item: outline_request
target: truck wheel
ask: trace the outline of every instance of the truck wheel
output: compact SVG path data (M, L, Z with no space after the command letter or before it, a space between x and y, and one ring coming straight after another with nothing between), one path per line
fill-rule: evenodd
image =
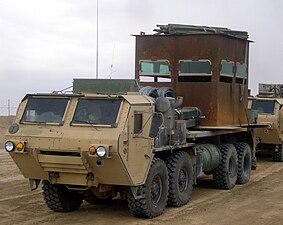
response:
M236 183L240 184L244 184L247 183L250 179L251 170L252 162L251 150L250 146L246 143L236 143L235 146L237 151L238 157L238 168L237 179Z
M237 156L237 152L235 146L232 144L221 144L220 147L221 157L221 161L217 168L213 171L213 180L216 187L223 189L231 189L235 186L237 178L238 163Z
M79 208L82 203L83 196L78 193L78 192L67 189L64 185L52 184L48 181L44 179L42 188L43 190L43 194L45 202L49 209L50 209L56 212L70 212L75 210Z
M137 217L149 218L153 218L158 216L162 214L165 208L167 200L168 190L168 174L166 166L163 160L158 158L154 158L146 180L145 184L139 186L139 195L134 197L132 191L129 192L127 198L128 202L129 210L131 214Z
M283 144L282 144L278 146L275 146L272 151L272 160L278 162L283 162Z
M193 186L193 168L191 159L189 155L183 151L175 152L169 155L166 159L166 164L168 169L169 181L169 192L167 204L170 206L180 207L188 203L191 197Z

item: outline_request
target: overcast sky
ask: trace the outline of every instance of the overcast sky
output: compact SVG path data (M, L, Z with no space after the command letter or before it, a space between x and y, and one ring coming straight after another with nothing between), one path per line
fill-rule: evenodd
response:
M282 64L283 54L283 0L239 0L235 1L219 0L127 0L99 0L99 78L109 77L110 73L112 78L134 78L134 64L135 38L130 34L138 34L141 30L150 35L157 24L179 23L185 24L228 27L232 29L249 31L250 39L255 41L250 47L250 87L253 93L257 93L257 86L259 82L273 83L283 83L283 68ZM95 78L96 36L96 0L0 0L0 94L0 102L9 99L13 101L19 101L26 93L49 92L56 90L61 90L72 85L73 78Z

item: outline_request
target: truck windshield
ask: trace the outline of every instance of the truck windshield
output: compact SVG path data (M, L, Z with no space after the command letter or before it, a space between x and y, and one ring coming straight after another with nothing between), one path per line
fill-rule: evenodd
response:
M257 100L253 100L252 103L252 108L253 110L257 110L259 114L260 113L267 113L272 114L274 113L275 101L267 101Z
M122 99L79 99L78 102L74 117L73 118L72 124L94 124L115 126Z
M20 122L22 123L26 122L39 123L57 123L62 124L62 122L64 114L67 104L69 100L68 98L41 98L29 97L26 107Z

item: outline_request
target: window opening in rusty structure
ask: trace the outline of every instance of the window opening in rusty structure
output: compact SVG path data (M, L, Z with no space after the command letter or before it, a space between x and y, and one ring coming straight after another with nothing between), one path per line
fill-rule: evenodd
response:
M171 74L169 68L169 62L166 60L149 61L145 60L146 61L141 60L143 61L140 61L140 75L151 76L170 76Z
M242 64L237 62L236 65L236 83L243 84L241 83L246 83L247 77L247 68L246 64Z
M179 69L180 67L178 81L181 82L211 82L212 73L211 68L211 62L208 60L199 60L195 61L191 60L180 60L179 63Z
M234 62L226 61L227 60L222 60L221 63L220 81L221 82L227 83L231 83L233 82L234 70Z

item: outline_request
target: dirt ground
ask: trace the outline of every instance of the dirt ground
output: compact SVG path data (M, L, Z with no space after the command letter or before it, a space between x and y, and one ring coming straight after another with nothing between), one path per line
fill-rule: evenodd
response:
M113 224L118 225L133 224L140 225L171 224L195 224L199 225L204 224L226 225L231 224L235 225L240 224L244 225L251 224L263 225L267 224L279 225L283 224L283 163L275 163L270 161L270 157L260 158L258 164L258 169L252 172L252 179L247 185L236 186L232 191L214 189L210 178L200 180L198 185L194 189L192 199L190 203L180 208L167 208L163 215L157 218L149 220L135 218L129 215L126 203L120 200L114 200L111 204L101 205L91 205L87 203L83 203L82 207L77 211L69 213L56 213L51 211L46 207L42 197L41 190L37 190L32 192L29 189L28 180L22 176L10 157L4 150L0 150L0 224L19 224L23 225L52 224L56 225L69 224L97 224L104 225Z

